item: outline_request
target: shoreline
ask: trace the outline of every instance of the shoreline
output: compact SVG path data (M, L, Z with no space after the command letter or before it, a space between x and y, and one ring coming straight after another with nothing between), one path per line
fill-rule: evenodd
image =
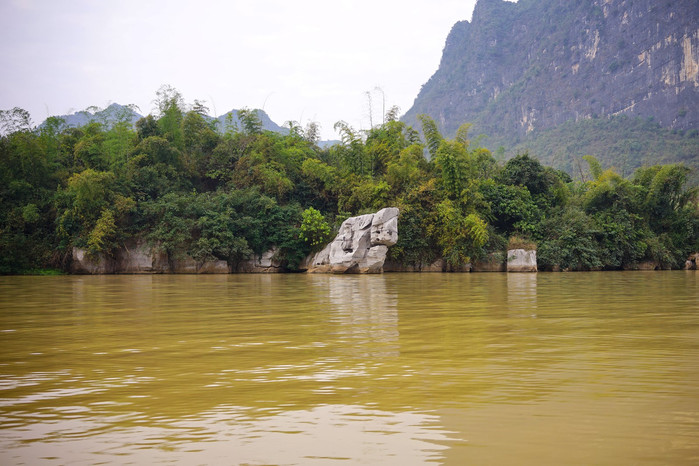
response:
M363 273L323 273L304 271L286 271L266 272L262 271L236 272L119 272L97 273L79 273L59 271L52 269L27 272L27 273L4 274L0 277L19 277L23 276L30 277L97 276L119 276L132 275L136 276L157 275L274 275L320 275L349 276L370 275L403 274L496 274L534 274L539 273L548 274L571 273L575 274L582 273L600 272L604 273L613 272L677 272L681 271L696 272L697 268L667 268L645 269L640 268L632 269L625 269L576 270L540 270L533 272L515 272L503 270L499 271L471 271L463 270L459 271L449 270L445 271L423 270L392 270L369 274Z

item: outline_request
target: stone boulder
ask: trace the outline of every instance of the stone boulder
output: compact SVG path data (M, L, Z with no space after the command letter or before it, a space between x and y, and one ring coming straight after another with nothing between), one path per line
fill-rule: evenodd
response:
M184 257L170 261L170 272L177 274L226 274L231 273L231 269L226 260L218 260L198 261L189 256L184 256Z
M251 259L241 262L236 266L235 271L239 273L278 273L283 271L282 264L278 257L279 249L273 246L271 249L259 255L254 255Z
M438 259L431 263L424 262L410 265L402 264L395 261L386 261L384 264L384 272L444 272L446 268L445 263L443 259Z
M96 256L90 256L84 248L73 247L72 252L72 259L70 263L70 272L76 274L113 274L116 270L116 262L113 258L100 253Z
M623 264L623 270L632 271L652 271L661 269L661 265L658 261L650 261L636 262L628 264Z
M507 250L507 272L537 272L537 267L536 250L514 249Z
M115 251L115 259L116 263L115 268L116 273L134 274L145 273L165 273L169 271L168 257L166 253L158 250L150 245L144 239L130 239L125 242L123 246Z
M305 261L307 270L312 273L382 273L388 247L396 244L398 237L398 218L399 210L393 206L381 210L374 214L368 214L349 218L344 221L336 238L321 251Z
M507 271L507 268L504 253L502 252L494 252L489 254L485 257L481 259L474 262L472 268L472 272L503 272Z

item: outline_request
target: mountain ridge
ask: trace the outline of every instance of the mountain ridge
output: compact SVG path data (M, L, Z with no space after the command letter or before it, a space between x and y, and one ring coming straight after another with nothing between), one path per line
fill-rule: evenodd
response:
M64 115L58 115L54 117L62 119L65 125L69 127L76 127L83 126L92 122L97 122L103 124L108 128L120 121L125 121L133 125L144 116L136 111L134 106L112 103L104 109L96 107L88 107L87 109ZM275 123L264 110L256 109L255 110L262 124L262 129L285 134L289 131ZM233 115L231 123L235 125L241 125L238 116L239 109L232 109L232 110L218 117L212 117L206 114L205 118L210 121L218 121L217 125L220 131L225 131L229 114ZM41 126L45 125L47 120L38 125Z
M584 0L577 2L558 0L520 0L516 3L499 0L478 0L471 21L456 22L448 36L439 68L423 87L403 119L409 124L417 124L417 114L430 114L446 134L454 134L460 124L471 121L474 130L511 144L519 142L534 131L552 128L568 121L618 115L647 118L652 117L664 128L687 130L699 127L699 9L695 0L683 0L661 3L651 0Z

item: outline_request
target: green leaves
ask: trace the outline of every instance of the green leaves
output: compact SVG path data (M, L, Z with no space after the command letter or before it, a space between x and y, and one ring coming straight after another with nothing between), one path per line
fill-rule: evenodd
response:
M447 196L451 199L455 199L459 198L468 180L468 155L463 145L456 141L443 140L440 144L434 156L434 162L441 176L441 183Z
M258 115L257 110L253 110L245 108L238 110L237 116L241 124L243 130L245 134L250 135L258 135L262 133L262 122Z
M115 181L115 175L111 172L98 171L91 169L87 169L79 173L75 174L69 178L66 191L71 198L71 210L75 216L85 222L91 222L101 213L102 209L110 203L113 196L113 185Z
M456 266L470 262L472 258L478 256L480 252L480 248L486 244L488 240L487 224L476 213L465 214L453 201L446 199L436 206L436 215L433 223L430 227L430 232L434 237L441 248L444 260L450 265Z
M441 134L438 129L436 124L432 118L424 114L418 115L418 119L422 125L423 132L428 150L431 156L434 158L443 139Z
M94 256L104 251L109 250L114 246L113 242L117 231L114 215L112 211L108 209L104 209L100 217L97 221L94 228L89 232L87 240L88 253Z
M57 197L57 203L59 207L58 232L62 238L65 245L85 247L92 256L101 253L110 253L117 245L117 241L121 235L125 235L125 228L127 221L127 216L134 208L136 204L134 200L121 194L117 190L117 183L116 176L111 172L104 172L87 169L70 177L65 190L61 191Z
M329 225L326 221L321 212L309 206L302 214L302 222L300 228L300 235L303 240L310 245L311 249L321 249L329 240L331 236L331 230Z
M599 180L602 175L603 171L601 165L598 160L594 157L590 155L586 155L582 157L588 164L594 181Z
M620 268L653 259L665 266L679 266L689 251L699 249L699 214L696 189L687 189L688 169L680 165L644 167L628 180L588 156L592 181L573 183L567 174L542 166L536 158L524 153L500 165L488 151L469 140L469 124L462 125L453 139L443 138L434 119L421 114L423 141L418 132L397 120L397 110L392 110L384 123L362 132L341 121L334 125L343 142L326 149L318 147L318 125L311 125L304 131L296 124L284 135L262 130L258 111L244 109L239 112L240 126L220 135L199 101L188 112L178 91L165 86L157 95L158 114L141 119L133 130L125 120L108 127L98 123L67 129L59 119L51 119L40 129L33 130L25 112L14 110L0 113L0 121L10 133L0 137L0 273L49 265L72 246L84 247L92 254L109 253L130 235L148 238L174 257L187 255L199 260L222 259L232 264L275 247L286 268L294 269L312 249L321 247L331 240L331 221L396 205L402 210L399 242L389 250L392 258L404 264L429 265L442 256L453 269L485 253L504 250L508 237L519 235L538 243L541 264L573 269Z
M603 252L598 243L597 238L599 231L594 221L581 210L573 207L560 210L542 223L543 239L538 243L537 259L543 269L559 268L563 270L593 270L602 268L604 264L603 259Z
M144 203L144 213L150 226L148 237L151 242L172 257L177 258L188 255L199 261L212 260L225 260L232 265L251 257L253 253L260 254L274 246L282 248L282 255L293 255L296 262L300 260L294 249L301 247L293 239L298 233L297 227L301 220L301 210L295 205L281 206L273 199L254 189L244 190L220 191L209 193L170 193L157 200Z

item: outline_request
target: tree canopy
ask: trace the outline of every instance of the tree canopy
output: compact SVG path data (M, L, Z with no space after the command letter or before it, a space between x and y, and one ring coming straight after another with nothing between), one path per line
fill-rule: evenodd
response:
M400 240L389 252L391 259L405 265L427 264L441 258L453 269L502 250L511 237L522 238L538 246L540 267L577 270L625 268L643 261L654 261L664 267L680 267L689 253L699 250L699 218L696 189L686 187L691 171L682 165L645 166L626 178L587 155L579 164L588 164L590 177L574 182L568 174L542 165L534 156L525 153L499 163L489 151L469 142L468 125L463 125L454 139L443 138L430 116L420 115L422 133L397 120L397 109L391 108L382 123L362 132L341 121L335 125L342 142L326 148L319 147L317 123L304 127L289 121L287 135L263 130L255 110L239 111L240 124L218 128L206 115L206 106L199 100L189 107L176 89L162 88L156 97L158 111L132 124L124 120L108 126L95 121L78 128L67 127L56 117L35 129L22 108L0 112L0 273L21 273L46 268L66 269L73 247L84 248L90 255L111 254L129 238L145 239L172 256L187 255L198 260L221 259L233 264L276 246L285 268L293 271L307 254L329 240L345 218L391 206L400 207Z

